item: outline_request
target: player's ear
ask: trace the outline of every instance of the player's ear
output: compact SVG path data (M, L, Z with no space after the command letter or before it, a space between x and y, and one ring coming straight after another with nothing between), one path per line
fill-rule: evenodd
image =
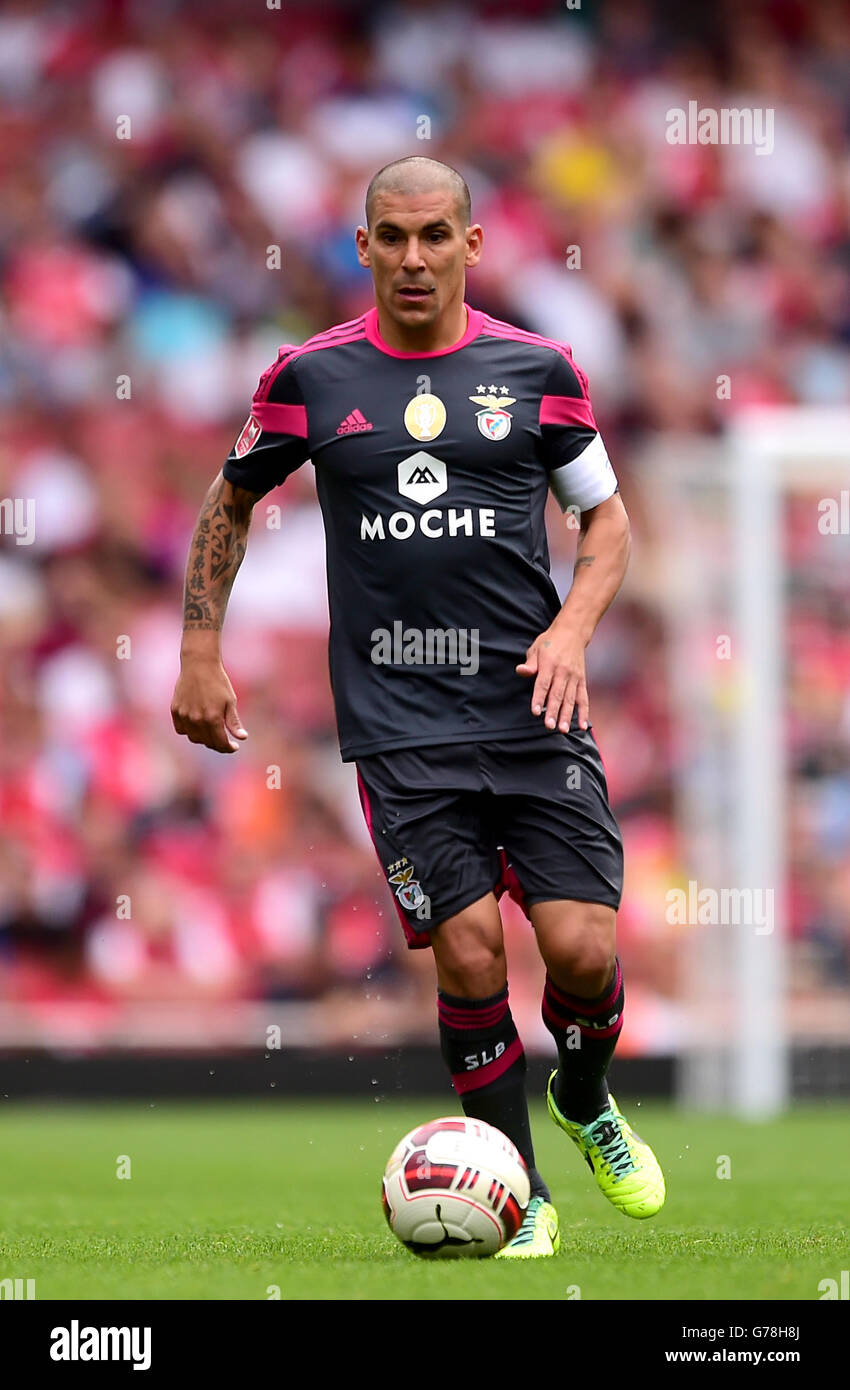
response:
M360 225L356 230L355 237L357 254L360 265L367 268L370 267L370 262L368 248L368 230Z
M472 224L466 230L467 251L465 261L466 268L475 267L479 262L481 257L483 238L483 230L480 224Z

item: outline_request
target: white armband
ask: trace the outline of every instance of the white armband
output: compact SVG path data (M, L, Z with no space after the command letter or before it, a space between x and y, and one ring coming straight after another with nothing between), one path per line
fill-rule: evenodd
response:
M598 433L577 457L567 464L550 472L549 485L562 510L566 512L569 507L583 511L594 507L614 494L617 489L618 483L600 435Z

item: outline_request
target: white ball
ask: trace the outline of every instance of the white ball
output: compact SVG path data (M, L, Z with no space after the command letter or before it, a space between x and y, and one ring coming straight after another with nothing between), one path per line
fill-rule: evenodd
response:
M526 1164L513 1143L501 1131L479 1120L451 1115L430 1121L409 1132L397 1145L386 1166L383 1181L383 1206L389 1225L401 1242L414 1253L429 1258L479 1257L493 1255L517 1233L530 1197L530 1185Z

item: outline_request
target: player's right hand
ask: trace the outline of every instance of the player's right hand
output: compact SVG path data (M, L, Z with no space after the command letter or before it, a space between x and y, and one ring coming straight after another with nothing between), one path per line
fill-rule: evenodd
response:
M239 749L239 740L245 740L249 735L242 725L237 711L236 696L230 681L220 662L196 658L190 661L184 660L171 703L171 715L175 731L187 737L191 742L201 744L219 753L233 753Z

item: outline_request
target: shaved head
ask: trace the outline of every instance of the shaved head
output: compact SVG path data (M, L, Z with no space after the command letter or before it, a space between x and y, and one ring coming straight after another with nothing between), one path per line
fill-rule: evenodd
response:
M468 186L460 173L452 167L433 159L422 156L410 156L392 162L381 169L374 175L367 189L365 206L366 210L367 227L372 228L375 199L379 194L402 195L415 195L445 190L453 195L459 220L462 228L469 227L471 215L471 201Z
M385 165L371 178L366 197L367 226L359 226L355 234L358 262L372 273L380 332L393 350L415 354L442 350L461 339L468 322L465 289L466 272L480 261L483 230L470 222L470 195L465 181L457 169L425 156L410 156Z

